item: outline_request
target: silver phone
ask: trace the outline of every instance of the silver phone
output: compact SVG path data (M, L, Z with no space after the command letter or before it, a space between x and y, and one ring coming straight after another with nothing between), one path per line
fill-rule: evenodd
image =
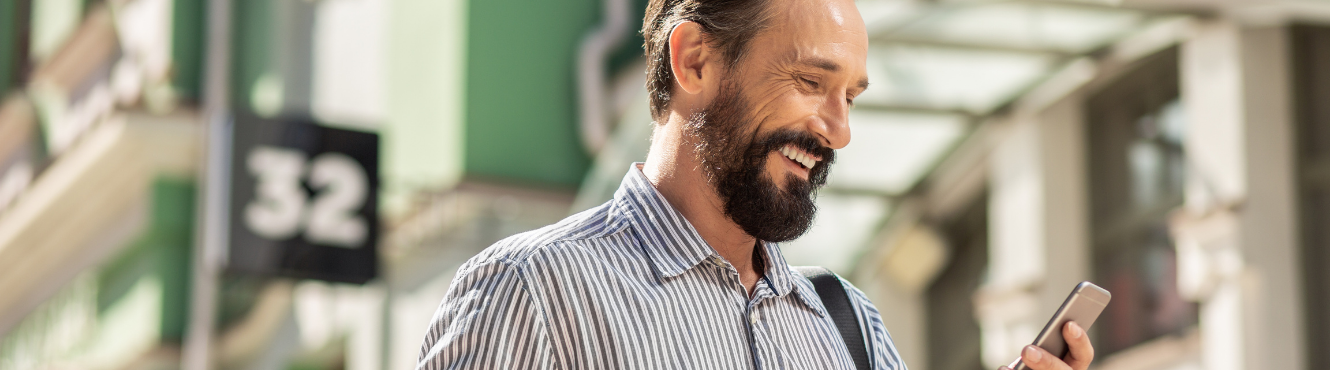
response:
M1058 309L1036 338L1032 344L1042 348L1059 358L1065 358L1068 352L1068 346L1062 334L1062 330L1066 323L1074 321L1085 330L1089 330L1111 299L1110 292L1088 281L1078 284ZM1009 367L1015 370L1029 370L1019 356Z

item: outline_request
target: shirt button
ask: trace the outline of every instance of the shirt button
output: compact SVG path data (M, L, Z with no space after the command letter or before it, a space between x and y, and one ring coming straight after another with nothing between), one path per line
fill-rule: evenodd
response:
M757 324L759 316L757 311L752 311L750 314L750 324L755 325Z

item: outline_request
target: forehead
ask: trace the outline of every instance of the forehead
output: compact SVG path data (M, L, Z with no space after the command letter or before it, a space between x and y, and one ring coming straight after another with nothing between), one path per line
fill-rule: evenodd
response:
M774 53L782 57L797 60L819 59L832 61L853 73L864 74L868 44L867 35L861 16L852 0L772 0L772 17L766 31L753 41L754 52L761 54Z

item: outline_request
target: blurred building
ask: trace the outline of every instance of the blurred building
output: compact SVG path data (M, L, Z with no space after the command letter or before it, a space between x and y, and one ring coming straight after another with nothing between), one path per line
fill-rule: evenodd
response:
M181 369L192 332L209 322L208 364L224 369L413 369L426 326L459 265L499 238L548 224L609 199L629 163L644 159L650 134L638 27L645 1L281 0L276 1L94 0L0 0L0 317L0 369ZM850 279L874 299L907 363L915 370L991 369L1009 362L1035 335L1075 283L1090 279L1113 292L1114 300L1090 332L1097 347L1097 369L1319 369L1330 365L1330 281L1319 265L1330 262L1330 237L1319 229L1330 215L1330 161L1330 35L1330 3L1310 0L1006 0L980 1L859 0L870 34L869 73L873 86L855 102L852 145L841 151L812 232L782 247L790 263L827 266ZM374 133L380 136L378 277L362 285L228 271L219 276L213 318L193 317L208 203L204 189L228 182L207 179L208 99L224 93L227 112L273 118L303 116L327 126ZM209 57L210 21L226 20L229 55ZM207 85L210 62L226 72L222 88Z

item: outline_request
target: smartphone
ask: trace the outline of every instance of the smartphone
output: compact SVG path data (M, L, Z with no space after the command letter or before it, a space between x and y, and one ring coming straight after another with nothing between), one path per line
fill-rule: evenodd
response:
M1068 352L1068 346L1062 334L1062 330L1066 323L1074 321L1087 332L1110 301L1112 295L1108 291L1088 281L1078 284L1072 291L1038 335L1032 344L1042 348L1059 358L1065 358ZM1009 367L1015 370L1029 370L1019 356Z

